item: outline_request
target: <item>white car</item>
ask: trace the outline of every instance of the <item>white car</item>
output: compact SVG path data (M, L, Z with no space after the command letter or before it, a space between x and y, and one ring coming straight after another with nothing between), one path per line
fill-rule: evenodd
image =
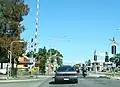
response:
M5 69L0 69L0 74L7 74L7 70Z

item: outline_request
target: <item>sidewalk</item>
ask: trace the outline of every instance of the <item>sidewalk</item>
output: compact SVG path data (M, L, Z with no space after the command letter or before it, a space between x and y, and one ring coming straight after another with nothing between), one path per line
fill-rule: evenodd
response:
M106 75L104 74L93 73L89 73L88 76L93 77L99 77L97 78L102 77L106 77Z
M120 80L120 77L116 76L106 76L107 78L116 80Z
M53 77L51 76L38 75L37 77L35 76L31 77L29 76L25 76L18 78L20 77L16 78L11 78L7 79L7 77L0 77L0 83L7 83L11 82L9 83L14 82L22 82L35 81L43 81L48 80L46 79Z
M116 73L114 77L113 73L107 72L98 72L94 73L96 72L92 72L88 74L90 75L88 76L95 77L105 77L109 79L113 79L120 80L120 76L117 74Z
M112 79L120 80L120 76L114 75L116 76L110 75L106 75L107 78Z

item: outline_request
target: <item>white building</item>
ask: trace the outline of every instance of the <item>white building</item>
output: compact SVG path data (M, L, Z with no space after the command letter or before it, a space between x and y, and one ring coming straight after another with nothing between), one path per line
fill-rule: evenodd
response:
M103 69L103 65L104 61L102 60L98 60L96 61L92 60L91 63L92 63L91 66L92 71L98 72L96 71L102 71Z

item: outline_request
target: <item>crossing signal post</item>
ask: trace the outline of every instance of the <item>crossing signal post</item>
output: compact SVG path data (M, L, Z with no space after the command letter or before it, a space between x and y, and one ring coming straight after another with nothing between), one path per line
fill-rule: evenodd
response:
M96 50L94 52L94 61L97 61L97 57Z
M116 46L119 45L115 40L114 36L112 40L110 39L109 39L112 43L111 50L111 52L113 56L114 58L116 54ZM115 67L117 66L114 66L115 64L115 62L113 62L114 71L113 69L114 73L115 73Z
M105 62L109 62L109 59L108 52L105 52Z
M105 65L107 65L107 68L110 72L110 70L109 63L110 65L108 53L109 52L105 52Z
M117 47L115 46L119 45L115 40L114 36L113 39L108 39L112 42L111 45L112 45L111 48L111 52L114 56L116 53L116 49Z
M96 65L97 61L97 57L96 50L94 52L94 61L95 69L94 67L95 71L96 73L97 71L97 63Z

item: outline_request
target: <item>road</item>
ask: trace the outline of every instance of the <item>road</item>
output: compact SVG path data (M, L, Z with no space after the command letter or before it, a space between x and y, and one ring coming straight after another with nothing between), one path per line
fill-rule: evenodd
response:
M38 81L23 82L13 83L0 83L0 87L120 87L120 80L114 80L103 78L89 77L85 77L87 78L80 77L79 79L79 83L77 84L67 83L63 83L55 84L53 78L50 78L44 82Z
M120 87L120 80L112 80L104 78L98 78L92 77L88 77L84 78L83 77L79 78L79 83L77 84L67 83L55 84L52 78L51 80L46 82L41 86L39 87Z
M51 79L51 77L47 77L43 76L44 77L39 77L39 79L32 79L24 80L24 79L19 81L17 80L11 81L11 79L9 83L9 81L5 82L7 81L4 82L2 79L0 82L0 87L40 87L40 85L46 81Z
M0 87L39 87L41 83L41 81L32 81L28 82L22 82L10 83L0 83Z

